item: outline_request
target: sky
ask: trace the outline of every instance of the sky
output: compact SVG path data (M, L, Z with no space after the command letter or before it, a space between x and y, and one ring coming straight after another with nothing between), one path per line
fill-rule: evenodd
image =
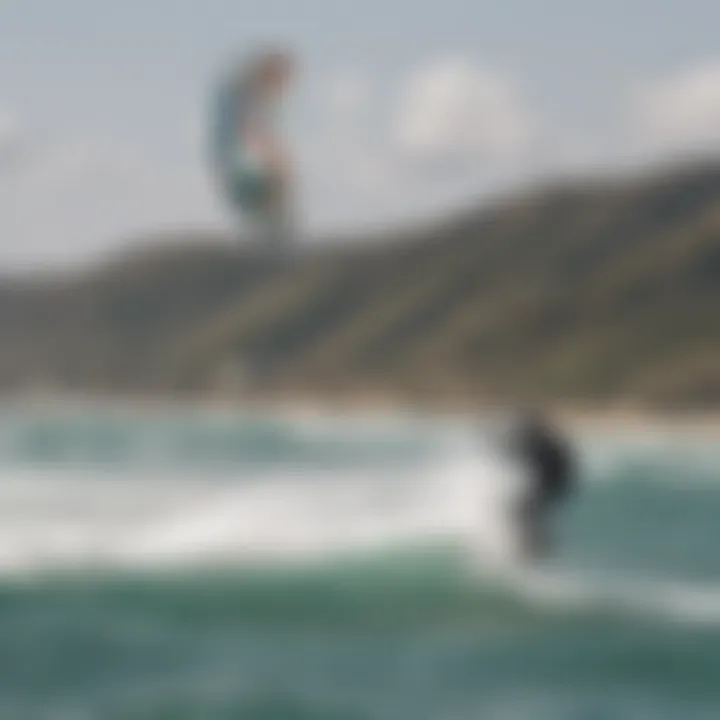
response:
M720 4L715 0L203 0L0 0L0 270L51 268L87 262L146 236L171 236L177 230L227 230L231 219L214 189L206 157L208 104L219 73L239 54L268 42L292 47L301 64L288 109L287 129L297 168L301 224L308 243L318 234L413 221L502 191L515 185L559 174L618 169L690 153L706 154L720 149Z

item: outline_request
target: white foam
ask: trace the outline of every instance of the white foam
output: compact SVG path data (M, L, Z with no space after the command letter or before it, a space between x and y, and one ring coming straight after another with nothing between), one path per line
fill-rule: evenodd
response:
M214 477L212 481L190 476L172 478L160 475L133 477L130 472L106 473L79 470L17 471L0 485L0 572L30 571L51 568L163 566L189 565L212 562L312 562L351 552L378 549L397 543L451 537L467 540L476 554L499 557L507 553L511 533L502 507L511 486L506 469L486 458L466 458L463 462L383 472L365 470L342 475L328 470L289 470L273 477Z
M57 570L193 567L214 564L320 563L349 553L379 550L397 543L455 538L468 548L474 568L495 581L509 586L533 603L560 609L612 609L687 622L720 624L720 586L686 584L660 580L600 576L589 573L554 570L527 571L517 564L517 534L507 512L525 482L520 473L489 456L465 457L462 461L391 475L359 473L340 476L332 472L305 471L260 478L217 477L208 482L195 477L143 476L55 470L44 472L17 471L0 484L0 572L8 577Z
M665 579L621 576L578 571L556 570L533 570L516 568L504 575L503 580L510 584L523 596L534 603L553 609L563 610L618 611L644 618L657 618L691 624L715 625L720 624L720 584L684 583Z

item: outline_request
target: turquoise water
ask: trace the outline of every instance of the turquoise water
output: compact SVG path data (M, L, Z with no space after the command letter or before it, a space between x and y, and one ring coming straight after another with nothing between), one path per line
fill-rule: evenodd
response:
M498 567L476 536L467 511L476 501L489 503L481 519L502 513L502 502L473 494L473 483L503 483L504 466L484 446L472 447L464 429L404 418L286 419L77 408L51 411L6 409L0 418L0 718L318 718L558 720L718 718L720 710L720 451L710 437L589 436L576 438L583 453L584 489L560 520L561 554L551 568L530 572Z

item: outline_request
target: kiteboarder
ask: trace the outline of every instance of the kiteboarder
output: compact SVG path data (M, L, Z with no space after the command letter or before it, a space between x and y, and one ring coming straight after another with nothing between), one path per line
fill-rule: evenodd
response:
M518 513L525 554L534 559L545 557L552 552L552 541L550 523L552 512L569 497L577 482L577 474L574 454L569 443L558 428L544 415L536 410L523 415L513 434L512 447L514 452L527 469L530 480L530 487L519 502Z

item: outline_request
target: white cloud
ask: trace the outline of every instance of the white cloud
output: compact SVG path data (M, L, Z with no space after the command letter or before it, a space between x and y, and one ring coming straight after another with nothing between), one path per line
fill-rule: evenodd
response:
M530 119L512 85L503 79L462 59L452 59L439 62L420 71L411 79L400 95L399 104L393 125L393 140L400 153L406 158L434 163L466 163L480 159L500 161L517 158L527 149L531 138Z
M634 126L641 142L654 151L701 150L720 147L720 60L679 73L665 80L655 83L639 93L634 110Z
M530 119L512 85L480 68L468 60L451 59L421 67L398 85L383 77L372 77L360 71L339 72L327 82L322 117L301 145L301 176L305 184L309 208L324 225L347 225L407 220L432 213L463 198L485 192L493 179L503 179L526 172L532 135Z

